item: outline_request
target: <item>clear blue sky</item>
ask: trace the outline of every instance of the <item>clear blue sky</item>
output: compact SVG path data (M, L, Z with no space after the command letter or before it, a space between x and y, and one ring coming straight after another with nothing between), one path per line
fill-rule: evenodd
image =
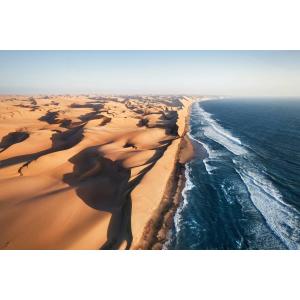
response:
M300 51L0 51L0 94L67 93L159 93L214 94L240 96L300 96Z

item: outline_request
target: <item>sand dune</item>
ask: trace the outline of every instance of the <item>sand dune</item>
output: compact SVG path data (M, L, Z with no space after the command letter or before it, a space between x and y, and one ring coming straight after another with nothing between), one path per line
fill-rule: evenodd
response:
M182 152L181 160L187 160L191 151L181 151L189 142L184 138L186 119L189 107L193 99L185 97L99 97L76 96L4 97L0 98L0 249L132 249L145 248L145 233L162 200L169 180L176 165L179 161L178 152Z

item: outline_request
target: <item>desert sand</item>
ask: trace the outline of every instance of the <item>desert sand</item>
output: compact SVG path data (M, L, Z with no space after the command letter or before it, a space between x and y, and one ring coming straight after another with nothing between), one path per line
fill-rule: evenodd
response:
M180 172L182 166L192 155L193 149L186 135L186 123L193 98L181 96L124 96L120 97L78 96L0 96L0 249L158 249L162 246L157 244L157 234L162 234L160 228L168 221L168 208L165 204L178 192L177 184L181 177Z

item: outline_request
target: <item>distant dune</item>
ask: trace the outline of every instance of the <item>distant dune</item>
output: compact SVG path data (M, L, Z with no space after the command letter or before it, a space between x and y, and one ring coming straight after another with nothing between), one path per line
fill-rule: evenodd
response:
M170 180L177 184L176 166L185 162L192 154L192 148L185 136L186 120L192 99L187 97L89 97L85 96L9 97L2 96L0 100L0 249L138 249L161 248L157 243L157 232L162 225L158 215L162 213L162 200L173 195ZM163 209L167 213L165 205Z

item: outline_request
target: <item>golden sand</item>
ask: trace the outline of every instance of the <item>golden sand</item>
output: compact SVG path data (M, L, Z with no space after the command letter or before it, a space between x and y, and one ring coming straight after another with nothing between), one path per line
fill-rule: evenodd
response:
M189 107L193 99L185 97L96 97L81 96L7 97L2 96L0 100L0 249L132 249L145 248L145 232L159 210L177 163L183 163L193 154L190 143L185 137L185 127Z

